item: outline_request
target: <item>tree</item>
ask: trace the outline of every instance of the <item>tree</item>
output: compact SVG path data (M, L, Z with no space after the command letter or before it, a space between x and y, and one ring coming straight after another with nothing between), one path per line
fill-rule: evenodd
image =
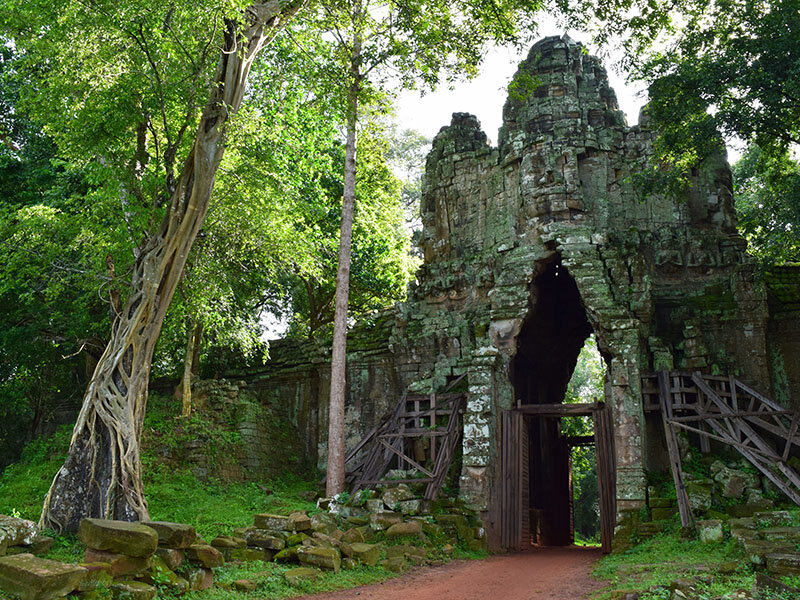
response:
M625 67L632 70L632 77L650 83L648 112L662 134L659 149L660 159L687 168L710 153L719 151L723 137L736 137L759 145L763 150L780 157L789 145L800 143L800 47L797 43L800 32L800 12L797 0L767 0L760 2L745 0L683 0L661 3L640 0L590 1L576 4L560 0L557 5L575 25L596 29L598 42L621 39L626 51Z
M37 75L30 99L32 109L57 129L56 138L63 148L73 144L72 151L96 151L95 162L114 173L116 186L129 229L137 207L154 226L136 248L128 293L116 303L110 339L89 383L64 466L56 475L43 507L41 524L60 531L76 529L82 517L90 515L138 521L149 516L142 486L139 446L153 352L168 307L180 279L187 258L207 211L217 169L225 149L225 134L244 97L250 67L261 50L297 10L299 5L276 2L255 3L223 13L218 6L164 9L134 0L130 2L62 3L13 3L3 11L2 22L26 56L32 77ZM39 94L67 88L72 92L62 97L78 100L66 110L60 102L47 103ZM104 114L91 113L103 106L110 111ZM91 136L101 133L102 147ZM61 70L68 65L76 68L71 73ZM214 64L215 46L221 49Z
M327 495L332 496L344 490L345 480L344 407L346 364L346 349L352 233L355 206L358 128L364 108L376 105L383 97L387 82L391 80L404 86L435 86L445 71L449 77L474 74L487 41L520 41L520 32L531 33L533 29L532 15L542 6L537 0L530 1L450 2L440 1L392 3L381 0L339 0L321 4L312 24L332 36L336 44L335 60L327 69L341 84L338 89L345 111L345 158L331 365L327 481Z
M748 251L766 265L794 262L800 262L800 164L785 151L779 155L775 152L764 153L758 145L751 145L732 167L735 197L739 229L748 241Z

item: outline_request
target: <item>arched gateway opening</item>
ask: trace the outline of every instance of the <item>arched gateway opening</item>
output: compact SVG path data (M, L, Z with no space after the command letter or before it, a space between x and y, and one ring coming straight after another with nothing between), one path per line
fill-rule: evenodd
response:
M607 407L588 398L565 403L568 387L583 347L593 332L574 279L556 256L546 264L534 281L529 313L517 337L516 354L511 363L509 376L514 389L516 407L504 415L503 447L504 481L503 518L504 546L523 550L531 545L562 546L574 543L575 519L571 460L574 448L595 445L600 511L601 535L604 549L609 549L613 524L613 452ZM588 419L594 425L576 435L567 424L569 419Z

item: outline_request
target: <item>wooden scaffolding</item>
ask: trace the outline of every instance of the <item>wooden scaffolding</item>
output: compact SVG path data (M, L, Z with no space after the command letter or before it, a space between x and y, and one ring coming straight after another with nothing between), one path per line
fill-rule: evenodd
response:
M681 430L698 434L703 452L708 452L710 439L732 446L795 503L800 505L800 474L788 464L793 445L800 447L800 415L783 407L732 376L711 375L698 372L662 371L643 377L644 410L661 412L664 425L671 468L676 489L682 526L694 527L693 517L685 487L676 434Z
M390 413L384 416L381 420L346 456L347 481L353 492L379 484L412 483L427 483L424 499L430 501L436 498L444 483L461 438L460 417L466 402L465 393L450 393L467 375L462 375L448 385L443 393L419 394L404 394ZM423 477L386 479L386 473L394 468L403 470L413 468Z

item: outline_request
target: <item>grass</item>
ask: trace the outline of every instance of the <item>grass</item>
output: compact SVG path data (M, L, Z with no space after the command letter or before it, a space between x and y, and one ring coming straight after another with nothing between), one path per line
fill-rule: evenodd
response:
M699 588L711 598L742 588L751 589L754 578L752 567L732 540L717 544L709 544L694 540L682 540L678 531L669 531L641 543L629 550L604 557L595 565L594 576L607 581L610 585L597 595L598 599L612 598L614 592L625 590L643 592L642 600L656 600L662 597L659 590L648 592L652 587L665 586L680 578L693 579L708 579L708 583L701 584ZM729 574L721 574L721 570L734 570ZM729 568L736 562L735 570Z

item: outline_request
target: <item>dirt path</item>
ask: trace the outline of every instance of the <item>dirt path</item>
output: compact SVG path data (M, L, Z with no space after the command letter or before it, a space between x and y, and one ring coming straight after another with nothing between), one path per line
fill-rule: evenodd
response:
M516 554L495 556L479 561L455 561L442 567L425 568L387 582L327 594L304 597L309 600L343 600L348 599L373 600L578 600L603 586L591 576L592 564L602 556L599 550L582 548L549 548Z

